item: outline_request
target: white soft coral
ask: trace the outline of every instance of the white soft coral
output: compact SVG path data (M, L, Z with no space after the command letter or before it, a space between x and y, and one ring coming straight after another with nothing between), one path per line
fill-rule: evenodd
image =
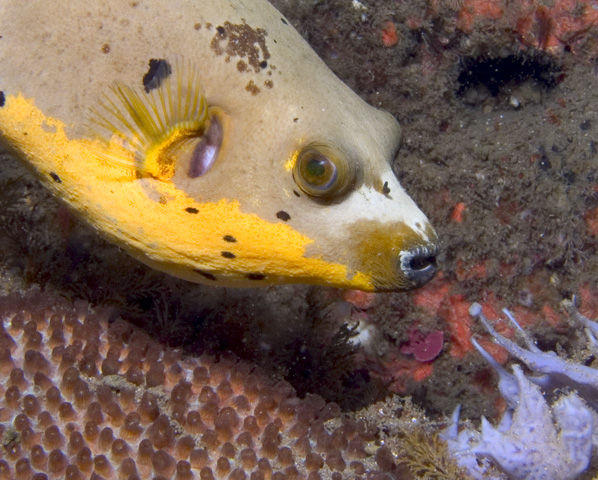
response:
M595 412L574 392L562 397L550 407L539 388L552 388L566 386L580 390L593 404L598 396L598 370L568 362L558 357L552 352L541 352L528 337L524 336L527 350L497 333L482 313L480 305L474 304L469 311L472 316L479 318L497 342L533 370L544 375L527 379L519 365L513 366L514 376L508 373L472 338L473 343L483 356L493 365L500 377L499 388L509 407L498 426L494 427L483 417L481 433L468 428L457 433L458 410L454 413L452 423L443 434L458 462L473 478L501 478L492 474L487 463L488 459L512 480L572 480L588 468L592 450ZM505 312L513 324L519 328L511 313Z

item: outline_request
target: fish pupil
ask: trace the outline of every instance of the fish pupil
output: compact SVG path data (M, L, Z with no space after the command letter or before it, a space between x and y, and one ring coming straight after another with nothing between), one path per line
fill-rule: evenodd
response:
M318 155L311 158L307 161L305 166L306 180L315 187L328 187L336 180L336 167L332 161L327 157L322 155Z
M310 176L317 177L321 177L325 174L326 170L325 160L319 158L317 159L312 159L308 162L307 169Z

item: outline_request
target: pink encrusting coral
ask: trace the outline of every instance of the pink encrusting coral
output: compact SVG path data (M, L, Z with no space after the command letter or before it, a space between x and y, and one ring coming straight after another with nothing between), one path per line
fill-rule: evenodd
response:
M0 452L0 479L90 478L101 479L173 478L178 480L224 478L235 480L247 479L352 478L385 477L383 470L396 468L393 462L384 461L380 467L376 459L389 457L375 447L376 430L362 421L341 419L338 407L313 395L299 400L288 383L271 381L257 368L226 354L218 359L204 355L192 356L161 346L141 330L119 319L111 321L107 312L93 312L85 302L72 307L67 303L35 294L27 297L7 297L0 299L0 371L5 380L0 387L0 432L4 447ZM335 417L335 427L325 423Z
M406 354L412 354L417 361L422 362L428 362L434 360L440 353L443 347L444 335L443 330L435 330L425 334L421 332L417 326L414 325L409 328L409 342L401 347L401 353Z
M594 2L590 0L555 0L549 4L535 0L514 3L510 5L503 0L465 0L459 10L457 20L457 27L463 32L472 33L476 24L491 21L503 22L511 25L512 30L517 33L522 44L528 46L555 53L560 53L567 47L574 50L577 44L587 34L598 27L598 10Z

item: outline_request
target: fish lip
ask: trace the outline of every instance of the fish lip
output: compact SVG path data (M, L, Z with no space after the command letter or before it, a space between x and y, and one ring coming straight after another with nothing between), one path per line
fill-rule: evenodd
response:
M399 267L401 272L410 283L413 288L422 286L433 278L437 270L436 255L438 251L438 247L432 243L428 245L419 245L408 250L401 252L399 256Z

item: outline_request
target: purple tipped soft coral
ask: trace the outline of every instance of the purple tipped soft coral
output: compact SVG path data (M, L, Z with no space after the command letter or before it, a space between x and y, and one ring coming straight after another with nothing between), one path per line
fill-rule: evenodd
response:
M499 390L507 402L508 408L498 426L494 427L483 417L481 432L471 429L458 430L459 408L455 410L451 423L442 435L447 440L450 450L456 457L458 462L474 478L507 478L517 480L573 480L588 468L593 447L598 444L593 438L598 418L598 370L590 367L573 363L560 358L553 352L541 352L507 310L502 310L509 320L520 332L526 347L522 348L514 342L498 334L484 315L479 304L475 303L470 307L470 315L479 319L497 343L522 362L531 370L543 375L526 377L518 364L513 366L513 376L507 372L472 338L472 343L499 374ZM589 348L598 350L598 324L575 312L574 317L585 327ZM549 405L542 394L542 390L549 392L564 388L572 392ZM493 474L490 464L496 465L502 473Z

